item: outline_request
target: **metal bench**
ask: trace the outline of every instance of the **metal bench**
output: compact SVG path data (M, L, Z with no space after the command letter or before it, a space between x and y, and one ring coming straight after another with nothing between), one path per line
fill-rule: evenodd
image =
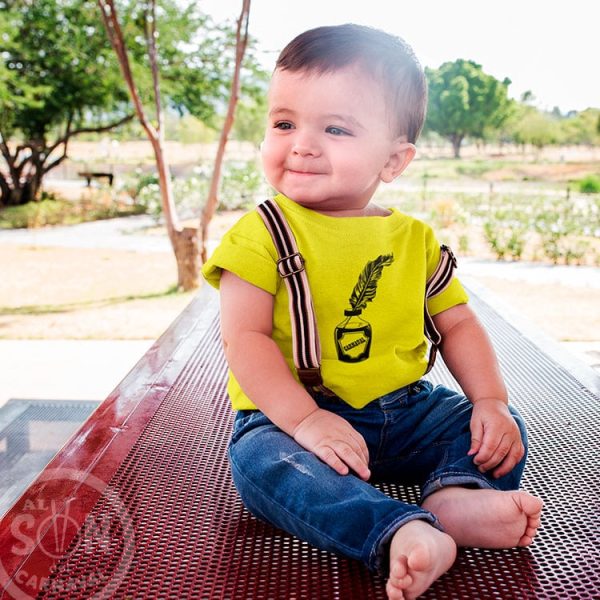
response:
M206 287L71 439L0 523L0 581L4 588L3 598L86 598L269 599L385 599L384 581L356 562L319 551L255 519L243 507L233 487L226 460L226 447L232 419L224 388L226 370L220 346L216 293ZM600 403L596 376L576 378L476 296L472 303L494 338L513 401L528 422L531 449L524 487L545 499L543 528L532 547L499 551L473 549L461 550L455 565L422 597L428 599L591 599L600 597L599 458ZM385 485L385 492L415 503L416 489ZM432 378L448 384L450 377L440 360Z
M101 172L86 171L82 172L78 172L78 175L86 180L86 187L90 187L93 179L107 179L109 187L112 187L114 178L114 173L110 172Z

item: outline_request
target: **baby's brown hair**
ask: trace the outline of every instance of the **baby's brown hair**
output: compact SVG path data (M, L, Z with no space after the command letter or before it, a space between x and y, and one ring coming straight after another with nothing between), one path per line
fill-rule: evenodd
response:
M397 128L396 135L406 135L409 142L414 143L419 135L424 122L427 103L427 86L423 70L411 47L402 39L374 28L353 24L345 24L337 26L325 26L309 30L294 38L283 50L277 60L276 69L293 71L313 71L320 74L335 71L351 65L357 65L368 75L381 83L386 91L386 102Z

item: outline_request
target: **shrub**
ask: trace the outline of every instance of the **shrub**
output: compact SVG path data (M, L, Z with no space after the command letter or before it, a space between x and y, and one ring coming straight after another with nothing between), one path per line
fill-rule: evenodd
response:
M594 175L590 175L578 181L578 188L581 193L600 193L600 178Z
M141 208L116 200L109 196L108 201L104 195L93 194L85 197L79 202L68 201L49 194L43 194L40 202L31 202L18 206L11 206L0 209L0 229L27 228L41 227L51 225L67 225L96 220L138 214L144 211Z
M218 210L231 210L250 207L265 183L255 161L233 161L224 163L220 185ZM207 199L212 171L207 167L199 166L194 169L194 175L187 178L173 178L171 184L175 204L180 217L184 219L198 217ZM159 183L155 175L143 175L136 180L129 181L125 187L136 203L143 207L147 213L159 218L162 213L162 208Z
M498 260L509 258L513 260L521 260L524 251L529 229L529 216L524 211L512 207L493 211L483 223L484 236L491 249L495 254Z

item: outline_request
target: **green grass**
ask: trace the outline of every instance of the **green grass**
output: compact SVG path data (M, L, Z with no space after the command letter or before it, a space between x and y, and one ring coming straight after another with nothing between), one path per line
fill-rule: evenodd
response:
M37 202L30 202L23 205L0 208L0 229L10 229L34 227L39 227L49 225L67 225L103 219L139 214L145 212L143 207L115 202L108 203L94 199L83 202L73 202L53 197L47 197Z
M58 314L76 311L81 309L98 308L114 305L137 300L152 300L179 294L178 285L173 285L160 292L156 292L137 294L131 294L124 296L107 298L99 300L90 300L59 304L49 304L27 305L16 307L0 307L0 316L17 315L33 315Z

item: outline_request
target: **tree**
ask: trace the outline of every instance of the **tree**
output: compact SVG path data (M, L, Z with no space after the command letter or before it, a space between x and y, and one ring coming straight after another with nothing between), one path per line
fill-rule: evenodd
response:
M0 24L0 153L4 162L4 169L0 161L0 205L21 204L38 199L43 177L66 158L70 138L83 132L106 131L123 123L134 116L127 113L125 90L112 68L115 62L89 0L0 0L1 19ZM10 143L11 138L17 138L16 143Z
M201 246L201 259L204 263L207 258L206 242L209 224L214 215L218 202L218 191L226 145L234 122L236 106L238 101L241 84L241 69L248 42L248 28L249 24L250 0L243 0L241 12L237 23L236 34L236 42L235 65L231 85L228 106L216 153L207 201L202 211L200 222Z
M202 69L201 64L195 64L188 77L189 62L180 63L172 60L173 48L197 42L193 39L183 39L181 27L170 32L177 38L161 42L160 54L157 42L159 37L156 1L152 0L134 6L139 9L133 20L141 23L148 69L135 74L129 56L140 50L138 45L132 51L125 41L129 39L125 34L114 0L97 0L109 39L117 56L121 71L139 120L152 146L156 163L160 188L162 209L171 243L175 254L178 271L178 286L186 290L197 288L199 268L198 229L194 227L182 227L176 212L172 191L167 157L164 150L164 118L161 86L164 64L173 64L174 68L166 70L164 79L170 84L168 97L174 106L183 107L196 116L211 116L203 112L208 105L200 82L204 82L213 95L222 88L224 78L217 75L215 68L222 60L223 53L214 56L209 69ZM244 0L236 34L236 55L227 113L222 131L213 173L208 200L202 214L201 227L204 239L210 218L214 212L222 160L229 131L233 122L234 113L240 87L240 73L248 39L248 19L250 0ZM194 2L185 7L173 2L162 2L161 7L162 13L184 14L184 23L188 24L198 17ZM145 107L137 80L149 73L151 85L145 100L150 100L151 114ZM194 38L198 36L200 28L196 27Z
M267 98L268 80L265 76L264 83L264 90L262 94L256 98L250 98L238 104L236 111L236 117L233 130L233 135L236 140L249 141L253 143L258 147L264 137L266 123L267 109Z
M482 139L491 132L500 128L510 114L513 104L508 97L508 88L510 80L499 81L492 76L484 73L480 65L472 61L460 59L442 64L439 69L426 69L429 91L428 111L426 123L426 128L436 132L451 141L456 159L460 157L461 145L466 136Z
M565 142L575 144L583 144L591 146L600 145L600 109L594 108L589 108L583 111L575 113L561 123Z
M516 106L514 114L510 120L509 135L516 144L523 146L523 150L528 143L539 151L546 146L552 144L561 142L561 127L558 119L550 113L541 111L533 106L524 104L520 104Z

